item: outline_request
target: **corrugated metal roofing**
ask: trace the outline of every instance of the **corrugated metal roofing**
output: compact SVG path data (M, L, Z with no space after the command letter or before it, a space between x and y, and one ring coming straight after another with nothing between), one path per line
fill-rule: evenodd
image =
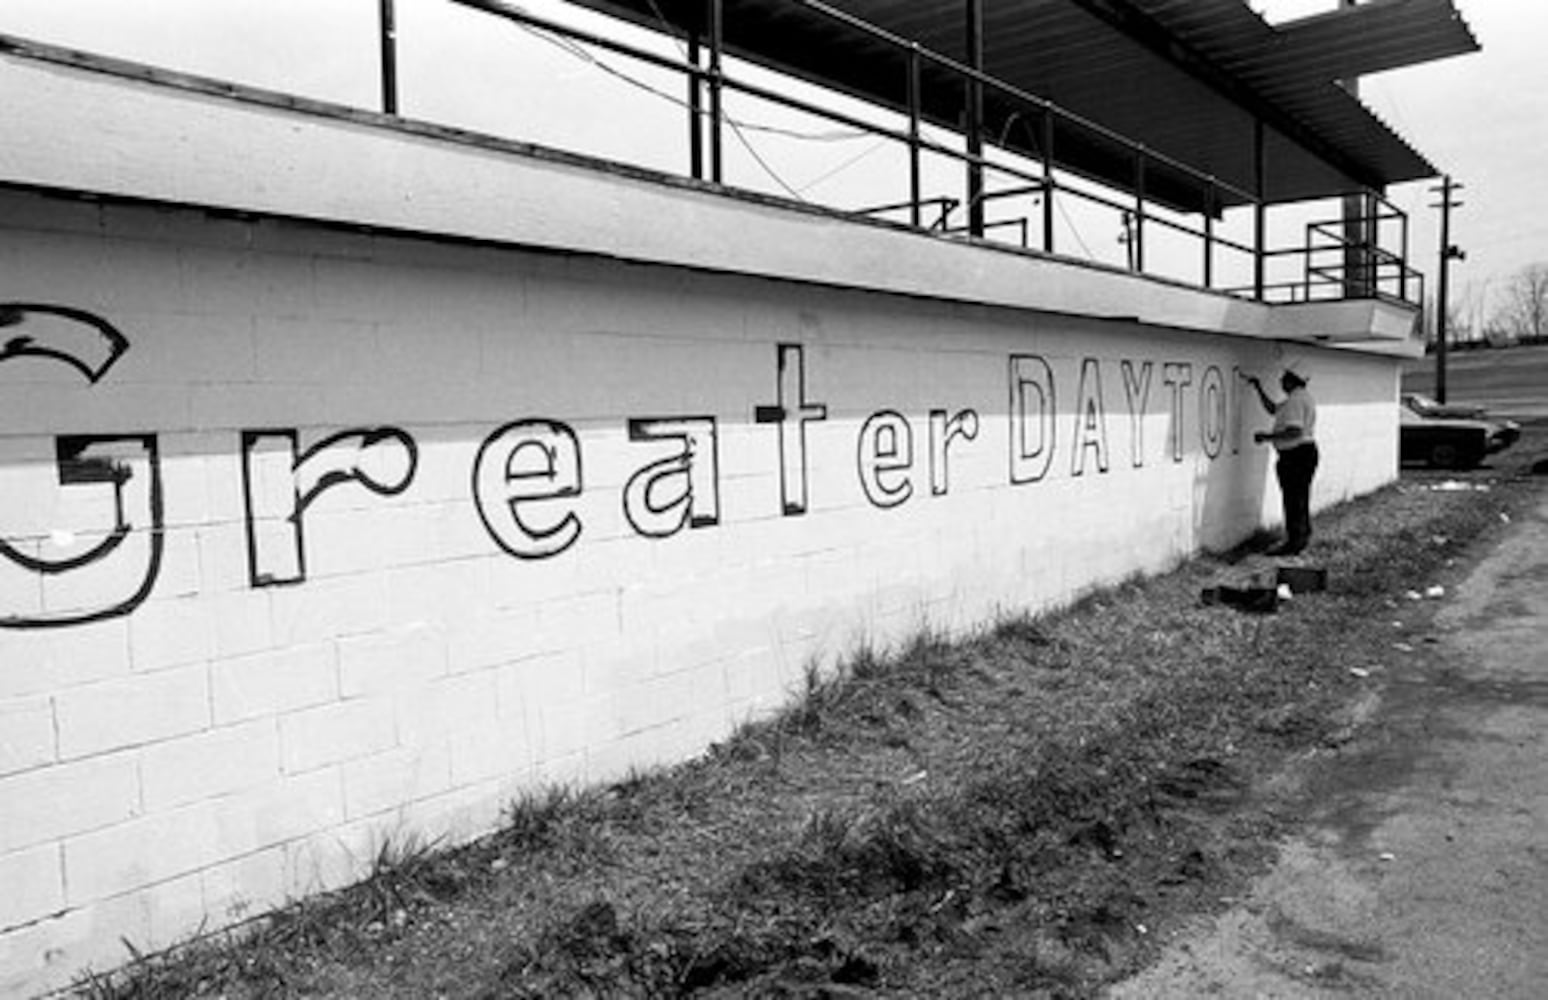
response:
M1321 197L1435 176L1436 168L1335 80L1473 51L1479 46L1450 0L1377 0L1274 27L1241 0L982 0L985 72L1245 191L1254 190L1254 120L1266 123L1266 198L1273 203ZM905 106L904 59L899 51L795 0L722 0L725 46L738 55L895 108ZM827 0L830 6L943 55L965 62L966 0ZM1063 126L1055 133L1055 156L1064 166L1126 188L1135 176L1132 155ZM655 28L667 21L676 32L701 21L705 0L575 0ZM1034 116L1018 105L985 95L985 139L1034 156L1040 145ZM963 104L960 79L942 69L925 74L925 107L929 119L955 127ZM1183 173L1153 166L1147 170L1147 193L1179 207L1199 208L1201 184Z

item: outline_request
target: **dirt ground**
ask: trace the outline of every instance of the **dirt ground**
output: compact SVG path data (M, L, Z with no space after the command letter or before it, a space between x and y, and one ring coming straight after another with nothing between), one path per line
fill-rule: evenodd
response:
M1301 834L1283 844L1276 864L1223 913L1185 928L1169 940L1160 963L1105 994L1115 1000L1206 997L1251 998L1540 998L1548 995L1548 499L1447 593L1431 634L1395 645L1401 667L1371 669L1371 692L1362 707L1369 718L1331 766L1308 767L1298 799L1308 810Z

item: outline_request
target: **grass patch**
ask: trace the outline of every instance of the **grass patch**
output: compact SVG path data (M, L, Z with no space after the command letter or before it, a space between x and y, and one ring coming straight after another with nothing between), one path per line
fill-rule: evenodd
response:
M582 792L556 788L513 802L502 831L454 852L407 844L383 851L363 884L284 909L243 932L136 962L120 975L81 984L96 997L315 995L393 997L996 995L1085 997L1146 959L1158 924L1213 905L1260 864L1275 833L1293 820L1293 808L1265 791L1265 777L1347 740L1350 704L1373 688L1348 668L1398 663L1393 636L1422 634L1431 605L1404 600L1404 592L1461 572L1461 559L1503 527L1501 516L1538 496L1542 481L1494 480L1489 492L1433 492L1423 475L1318 516L1315 558L1330 571L1330 591L1296 599L1275 616L1200 604L1200 588L1256 558L1243 551L1201 558L1166 576L1124 583L1050 616L1007 615L973 638L953 643L927 632L891 656L863 648L832 676L809 673L803 698L777 717L742 729L693 763Z

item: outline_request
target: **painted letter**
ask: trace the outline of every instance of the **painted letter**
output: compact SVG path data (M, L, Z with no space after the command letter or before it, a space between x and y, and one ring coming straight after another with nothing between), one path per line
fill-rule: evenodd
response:
M128 614L149 596L159 573L164 547L164 512L158 440L156 434L58 437L55 446L59 488L53 514L57 515L71 508L111 512L112 523L87 531L62 526L44 530L47 520L35 525L33 537L27 541L0 539L0 570L9 566L46 578L81 573L85 579L71 584L71 607L49 610L45 583L38 606L0 615L0 627L35 628L75 625Z
M1010 483L1019 484L1041 480L1051 467L1055 445L1055 385L1052 371L1044 358L1034 355L1011 355L1009 361Z
M523 505L535 505L541 512L544 501L569 500L580 496L583 488L581 449L573 428L565 424L538 418L508 423L486 438L479 450L473 469L472 488L475 505L486 530L503 551L522 559L545 559L562 553L579 539L583 527L577 515L566 506L555 511L545 521L523 514Z
M253 588L301 583L307 578L304 527L305 512L320 495L337 486L356 482L380 497L401 494L412 483L417 467L417 447L412 437L395 427L350 430L324 438L302 453L299 449L299 435L295 429L245 430L241 437L250 583Z
M858 468L860 481L867 497L873 505L884 508L896 506L908 500L912 494L913 486L907 474L913 463L913 437L911 425L901 414L889 409L872 413L863 426L858 437ZM903 474L893 479L895 473Z
M754 416L757 424L774 423L777 427L780 464L782 512L789 517L806 513L808 503L805 430L807 422L827 420L826 404L806 402L803 349L800 344L777 344L777 403L773 406L756 406Z
M0 608L0 628L40 628L69 626L128 614L149 596L159 574L164 545L164 511L158 437L154 434L60 436L53 441L58 487L51 497L41 493L29 494L33 502L25 511L30 529L21 538L0 536L0 574L32 577L26 585L0 587L0 593L23 593L30 589L37 599L17 609ZM0 363L29 358L68 366L95 385L127 350L130 343L110 322L80 309L38 303L0 302ZM75 528L80 519L111 520L88 531ZM50 578L62 581L57 588L48 586ZM55 590L69 590L62 599Z
M1132 465L1139 469L1144 463L1143 429L1152 377L1153 363L1147 360L1141 365L1137 377L1131 360L1123 360L1121 367L1130 418Z
M930 470L932 495L943 497L949 490L948 455L952 441L959 437L972 441L977 438L979 423L978 416L975 410L968 409L959 411L949 419L945 410L932 410L930 416L931 441Z
M698 417L629 419L628 430L631 441L675 440L681 442L681 448L676 454L639 468L625 485L623 503L625 516L636 532L646 537L665 538L677 533L685 526L698 529L719 523L718 437L715 417Z
M1171 387L1170 416L1171 420L1169 436L1172 457L1175 462L1181 462L1183 457L1183 432L1184 414L1182 401L1183 389L1192 383L1192 366L1188 363L1166 363L1163 368L1163 383Z
M1227 425L1227 408L1226 391L1222 374L1218 367L1211 365L1206 368L1201 380L1199 394L1199 423L1202 445L1206 455L1212 459L1219 455L1223 446Z
M1099 359L1085 358L1082 363L1079 385L1071 476L1079 476L1084 473L1087 450L1094 450L1098 472L1108 472L1107 439Z

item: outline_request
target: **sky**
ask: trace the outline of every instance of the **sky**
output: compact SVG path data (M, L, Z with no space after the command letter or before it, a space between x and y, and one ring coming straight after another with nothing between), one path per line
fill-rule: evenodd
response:
M1451 238L1468 256L1451 267L1454 306L1481 319L1503 301L1513 276L1529 264L1548 263L1548 169L1548 57L1548 3L1541 0L1457 0L1458 9L1484 47L1482 52L1363 78L1360 94L1375 112L1462 186ZM397 0L401 110L406 115L684 172L682 84L666 74L608 56L593 60L520 28L442 0ZM373 0L0 0L0 32L367 108L380 106ZM728 181L799 197L885 202L904 198L900 150L829 124L802 120L744 98L730 110L743 125L728 140ZM1413 221L1411 256L1434 290L1439 251L1437 197L1428 182L1397 186L1388 195ZM523 8L650 44L657 52L676 55L671 44L552 0L520 0ZM1249 0L1271 22L1330 10L1336 0ZM1123 252L1116 239L1088 237L1078 249L1104 259ZM1085 223L1063 218L1072 233Z

